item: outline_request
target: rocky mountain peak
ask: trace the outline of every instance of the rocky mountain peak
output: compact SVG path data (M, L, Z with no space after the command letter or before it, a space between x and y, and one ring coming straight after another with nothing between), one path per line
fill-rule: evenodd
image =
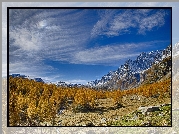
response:
M119 88L123 90L128 88L137 86L138 85L143 81L144 81L145 75L145 71L152 67L152 65L156 64L160 62L164 59L170 56L171 56L171 45L169 45L166 49L162 50L153 51L146 53L148 52L143 52L134 60L129 59L115 71L113 71L107 72L109 73L105 75L99 80L92 81L88 83L89 88L90 87L106 89L117 89Z

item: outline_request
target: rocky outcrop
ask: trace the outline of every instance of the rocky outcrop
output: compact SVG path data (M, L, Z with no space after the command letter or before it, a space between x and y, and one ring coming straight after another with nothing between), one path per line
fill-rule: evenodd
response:
M88 83L88 85L89 87L106 89L107 90L119 89L123 90L133 88L138 86L147 80L149 81L152 80L151 82L156 81L160 79L164 76L170 71L171 71L171 45L169 45L166 49L158 51L154 51L147 53L144 52L139 55L136 59L137 60L132 61L131 59L128 60L115 71L111 71L106 75L105 75L99 80L92 81Z

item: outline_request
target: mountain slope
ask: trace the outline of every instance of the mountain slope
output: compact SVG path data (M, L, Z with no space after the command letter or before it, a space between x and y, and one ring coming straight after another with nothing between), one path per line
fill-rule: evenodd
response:
M147 53L144 52L139 55L134 61L130 60L131 59L128 60L115 71L111 71L106 75L105 75L99 80L92 81L88 83L88 85L89 87L100 88L109 90L118 89L120 88L122 90L138 86L146 80L150 81L151 77L158 77L160 73L160 78L156 79L155 80L155 81L158 80L165 75L171 71L171 45L169 45L166 49L157 51L154 51ZM154 75L156 76L151 76Z

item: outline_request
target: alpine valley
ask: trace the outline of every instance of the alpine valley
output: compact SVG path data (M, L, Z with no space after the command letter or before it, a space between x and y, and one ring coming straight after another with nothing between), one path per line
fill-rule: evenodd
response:
M106 75L103 76L100 80L96 80L88 83L89 88L83 85L67 86L64 82L60 82L61 85L49 84L29 79L23 77L23 75L17 75L20 77L12 77L15 75L9 76L9 122L10 126L171 126L171 95L177 91L175 87L175 92L171 92L171 44L166 49L158 51L140 54L134 61L128 60L120 67L115 71L111 71ZM179 82L176 80L175 85ZM7 83L5 80L3 84Z

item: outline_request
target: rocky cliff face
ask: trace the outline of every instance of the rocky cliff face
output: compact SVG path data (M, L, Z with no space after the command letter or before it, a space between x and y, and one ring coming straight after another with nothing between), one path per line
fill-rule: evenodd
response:
M134 61L130 59L128 60L115 71L110 71L109 73L105 75L99 80L92 81L88 83L88 85L89 87L100 88L108 90L119 89L119 88L122 90L138 86L139 85L145 81L147 80L150 84L153 81L159 80L162 77L171 71L171 45L170 45L166 48L167 49L154 51L147 53L144 52L139 55Z

